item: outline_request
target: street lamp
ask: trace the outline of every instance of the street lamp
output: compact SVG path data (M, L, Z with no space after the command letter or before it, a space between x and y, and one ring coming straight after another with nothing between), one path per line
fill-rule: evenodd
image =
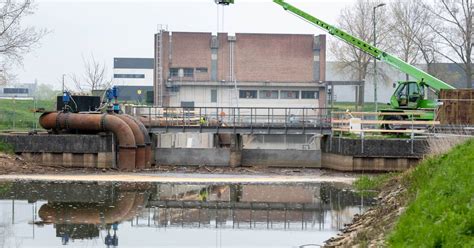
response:
M377 67L376 69L377 63L377 58L374 58L374 98L375 108L375 112L378 112L378 108L377 89ZM373 15L374 41L374 46L375 48L377 44L376 35L376 9L380 7L382 7L386 5L385 3L382 3L374 7L373 8Z

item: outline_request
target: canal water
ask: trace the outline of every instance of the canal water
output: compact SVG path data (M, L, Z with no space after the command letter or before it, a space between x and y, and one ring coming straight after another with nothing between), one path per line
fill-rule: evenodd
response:
M85 183L5 182L0 184L0 247L211 247L315 247L336 234L344 225L352 220L354 214L360 214L373 203L373 199L363 198L352 191L350 185L338 183L267 185L204 185L133 183Z

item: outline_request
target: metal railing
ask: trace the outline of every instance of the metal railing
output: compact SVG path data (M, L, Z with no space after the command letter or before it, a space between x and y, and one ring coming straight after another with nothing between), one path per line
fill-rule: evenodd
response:
M180 107L143 107L139 106L132 109L130 114L137 116L149 127L199 127L203 128L208 127L233 128L289 128L293 129L322 128L331 128L331 108L283 108L237 107L196 107L192 108Z

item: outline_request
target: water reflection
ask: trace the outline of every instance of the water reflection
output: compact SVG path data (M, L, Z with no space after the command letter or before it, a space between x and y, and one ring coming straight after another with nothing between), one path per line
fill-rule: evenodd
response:
M334 234L353 218L354 213L361 213L373 200L362 198L351 191L349 185L328 183L305 185L186 185L157 184L69 183L17 182L0 184L0 236L0 247L14 244L18 247L25 246L50 246L132 247L161 246L202 247L258 247L264 245L275 247L296 247L303 244L320 243Z

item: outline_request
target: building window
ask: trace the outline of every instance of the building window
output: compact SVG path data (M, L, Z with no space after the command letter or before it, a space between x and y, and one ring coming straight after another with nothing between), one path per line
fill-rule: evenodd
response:
M4 94L28 94L29 92L28 88L4 88L3 91Z
M183 101L181 102L181 106L184 110L188 111L192 111L194 110L195 102L193 101Z
M240 90L239 93L239 98L244 99L256 99L257 97L257 90Z
M299 99L299 91L281 91L280 96L281 94L281 99Z
M114 78L118 78L135 79L141 79L145 78L145 75L143 74L114 74Z
M170 72L168 73L170 73L170 77L178 77L179 75L179 68L170 68Z
M261 90L259 93L259 98L262 99L278 99L279 95L279 94L278 90Z
M198 68L195 69L196 73L207 73L208 72L208 68L202 67Z
M319 99L319 91L302 91L302 99Z
M213 89L212 91L211 89L211 103L217 103L217 90Z
M194 68L185 68L183 69L184 71L184 77L194 77Z

